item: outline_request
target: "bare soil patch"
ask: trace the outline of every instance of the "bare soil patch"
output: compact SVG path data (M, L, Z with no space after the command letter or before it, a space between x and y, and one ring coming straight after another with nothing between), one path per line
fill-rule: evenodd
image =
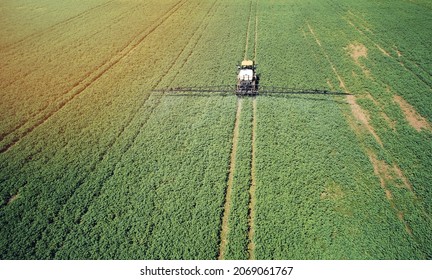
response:
M394 101L399 105L403 112L408 123L419 132L423 129L427 130L432 131L432 127L427 120L418 113L412 105L411 105L405 100L400 96L396 95L394 95Z
M358 64L359 62L359 58L363 57L366 58L367 58L367 48L362 44L350 44L346 49L349 51L350 55L354 61Z
M7 200L7 205L11 204L12 203L19 198L19 193L16 194L9 198L8 202Z
M385 161L379 160L373 152L369 150L367 153L372 164L374 168L374 172L380 179L381 186L387 190L386 186L389 181L393 182L397 186L405 188L413 192L413 188L410 182L405 176L399 166L395 164L392 166L388 165ZM400 183L397 183L398 180L402 181L404 185L400 185Z
M385 183L393 178L390 173L390 167L387 163L383 161L378 159L376 155L371 151L370 150L367 152L371 163L372 163L374 170L375 175L380 179L380 183L381 187L383 187L386 192L387 193L391 193L389 189L388 191L387 186L386 188L387 183Z
M369 116L366 111L365 111L358 105L356 101L356 97L353 95L347 95L347 100L351 108L352 113L355 118L365 126L368 131L372 134L378 143L382 146L383 146L383 144L380 138L377 134L372 126L370 125L369 120Z
M406 188L413 192L413 188L411 184L402 172L402 171L398 166L394 164L393 167L393 169L399 179L401 179L405 187Z
M343 198L345 194L344 193L340 185L336 184L337 183L333 183L328 185L327 185L322 193L321 192L320 198L323 199L337 200Z
M361 63L360 63L359 59L362 58L367 58L368 49L362 44L351 44L344 49L347 50L351 57L358 66L362 68L363 73L366 77L371 78L371 74L370 70L366 68L366 66Z
M398 57L401 57L402 56L402 52L400 50L396 50Z
M413 232L411 228L408 224L404 218L404 214L401 210L400 212L399 210L398 217L404 224L406 232L411 236L413 235Z
M400 210L398 208L396 204L393 200L393 196L390 190L387 186L388 182L395 182L395 178L401 179L406 187L407 183L410 186L409 182L403 175L400 169L394 164L392 168L384 161L378 159L376 155L370 150L368 150L367 153L371 162L373 166L375 175L380 179L380 186L384 189L386 197L390 202L391 207L395 210L400 221L403 223L408 234L412 235L412 230L407 222L404 218L404 213ZM408 188L411 190L412 192L412 188Z

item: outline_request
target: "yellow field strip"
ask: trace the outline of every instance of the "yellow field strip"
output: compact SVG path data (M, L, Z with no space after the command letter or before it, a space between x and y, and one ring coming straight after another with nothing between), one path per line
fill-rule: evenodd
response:
M46 122L51 117L59 111L78 95L89 87L114 66L129 54L133 52L144 40L160 26L186 2L185 0L180 0L152 27L143 31L135 37L120 51L113 57L106 61L87 77L80 81L75 83L72 88L63 93L61 96L69 96L59 103L55 110L47 113L41 112L42 116L39 117L35 124L29 127L25 128L21 135L16 136L7 144L0 148L0 153L6 152L22 139L29 134L35 129ZM25 126L26 122L19 127L15 131Z
M58 27L66 24L73 21L73 20L78 19L87 15L88 14L90 14L96 10L106 7L110 4L114 2L114 0L111 0L106 2L88 9L82 12L64 20L59 22L44 29L31 34L23 38L8 45L1 47L0 50L4 51L8 49L11 49L17 46L19 46L24 42L30 39L37 38L53 30Z

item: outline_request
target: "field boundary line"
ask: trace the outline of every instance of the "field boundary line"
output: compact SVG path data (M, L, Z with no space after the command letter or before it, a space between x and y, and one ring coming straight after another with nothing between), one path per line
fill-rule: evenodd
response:
M255 254L255 247L254 238L255 228L256 206L256 139L257 121L256 117L257 107L257 100L254 96L252 103L252 115L251 152L251 182L249 191L248 220L248 259L252 260L256 259Z
M131 53L152 33L166 21L173 14L189 0L180 0L160 19L156 25L150 28L147 28L136 36L121 50L114 56L107 60L88 76L82 80L75 83L72 88L64 92L61 96L66 95L71 95L57 105L55 110L47 113L38 120L35 124L24 130L24 132L19 136L14 137L9 143L0 148L0 153L6 152L35 129L43 124L76 97L92 85L96 81L100 78L114 66ZM14 131L8 134L8 135L23 127L27 122ZM43 113L42 111L37 113Z
M228 241L228 230L229 232L228 219L230 214L231 206L231 199L235 168L236 163L237 145L238 147L239 133L240 121L242 105L242 99L237 97L237 105L233 133L231 153L230 154L229 170L226 189L223 209L223 213L221 221L220 242L218 256L218 260L223 260L227 245Z
M31 39L40 37L50 32L59 26L61 26L81 17L85 16L89 13L100 8L103 8L114 2L114 0L111 0L93 7L86 10L76 15L59 22L39 31L37 31L19 40L4 46L0 49L2 51L9 49L9 51L13 51L16 46L16 45L20 45L21 43Z

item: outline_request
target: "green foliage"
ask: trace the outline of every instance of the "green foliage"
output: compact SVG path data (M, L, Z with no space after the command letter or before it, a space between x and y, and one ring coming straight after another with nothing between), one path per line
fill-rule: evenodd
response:
M19 22L11 16L1 16L4 27L0 32L1 63L0 84L2 122L0 130L0 259L216 259L219 250L221 225L227 181L236 102L236 96L202 95L164 95L152 92L152 88L229 84L235 83L235 65L243 58L248 37L247 57L253 59L255 47L262 85L343 90L342 80L368 118L382 145L355 119L344 97L305 95L257 96L257 112L253 117L252 98L243 98L225 259L248 259L248 224L251 178L252 118L256 118L256 202L254 226L255 257L259 259L430 259L432 255L432 189L432 132L426 128L418 132L409 123L393 95L400 96L428 121L432 123L431 56L430 2L424 1L338 1L334 0L212 1L112 1L92 0L80 5L48 1L36 4L55 16L47 17L37 11L35 1L27 0L28 9L17 10L17 3L8 3L0 13L15 11ZM370 153L389 168L384 185L370 158ZM365 46L368 54L353 60L348 47L352 44ZM403 176L396 175L395 167L399 168Z

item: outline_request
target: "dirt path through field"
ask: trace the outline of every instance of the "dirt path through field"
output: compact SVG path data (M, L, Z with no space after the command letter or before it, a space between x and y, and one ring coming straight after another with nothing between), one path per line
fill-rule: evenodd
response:
M256 137L256 133L257 121L256 117L257 105L257 101L255 96L252 103L253 108L252 113L252 136L251 159L251 184L249 192L249 198L250 196L249 204L249 208L248 227L249 231L248 232L248 249L249 259L251 260L255 259L255 244L253 239L254 237L254 227L255 229L254 221L255 217L256 195L255 196L256 188L256 154L255 156L256 148L256 142L255 144Z
M235 160L239 135L239 129L242 104L242 98L238 97L237 100L237 111L233 135L232 148L230 160L230 168L228 178L226 194L224 206L224 211L222 221L220 239L220 244L218 258L220 260L224 259L224 256L228 241L229 223L228 223L231 205L231 196L235 171ZM248 220L248 251L249 259L254 259L254 251L253 234L255 198L255 143L254 145L256 126L256 98L253 96L252 131L252 141L251 164L251 185L249 191ZM257 50L257 33L258 19L257 12L258 0L250 0L249 15L245 40L246 40L244 51L244 60L248 59L248 53L250 44L249 40L253 38L253 55L252 59L256 62ZM251 37L252 33L254 32L253 37Z
M218 258L219 260L223 260L228 240L227 239L229 229L228 220L230 212L231 206L231 196L234 176L236 160L237 149L239 136L239 130L241 113L242 105L242 99L237 97L237 109L233 133L232 145L230 158L229 171L226 191L225 198L221 229L220 238L220 242Z
M246 35L246 43L244 53L244 60L248 59L247 58L248 51L249 45L250 30L251 26L252 12L253 0L250 1L249 12L249 16L247 28Z
M252 126L251 153L251 182L249 191L248 220L248 259L252 260L255 259L255 244L253 239L254 237L255 226L254 222L255 218L256 198L255 191L256 193L256 146L255 142L256 138L257 118L256 117L257 105L257 101L256 97L253 97L252 106ZM255 13L254 44L254 48L253 59L256 64L257 58L258 32L258 13L257 9L259 0L255 0Z

